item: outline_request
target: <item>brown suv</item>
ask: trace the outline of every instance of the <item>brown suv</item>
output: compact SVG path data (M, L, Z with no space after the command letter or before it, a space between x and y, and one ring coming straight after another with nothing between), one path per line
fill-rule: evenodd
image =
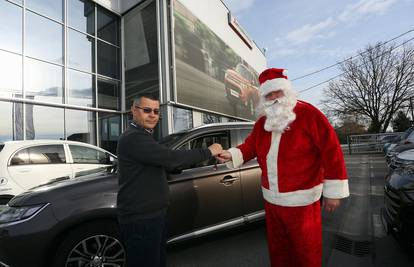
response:
M118 226L116 220L116 197L118 188L116 173L113 168L95 174L52 183L32 189L12 199L7 206L0 206L0 265L13 266L96 266L97 263L111 265L125 266L125 253L122 244L119 240ZM225 164L216 164L212 161L206 161L169 177L170 195L169 222L169 243L178 241L257 220L264 217L260 178L261 172L257 162L253 160L239 169L228 169ZM174 149L195 148L206 147L213 143L221 143L225 149L241 143L253 127L253 123L237 123L212 124L168 136L161 142Z
M229 69L226 71L224 79L226 95L230 103L237 105L241 105L246 108L251 113L249 114L254 114L255 107L256 107L259 99L258 90L258 76L251 70L243 64L239 64L233 69Z

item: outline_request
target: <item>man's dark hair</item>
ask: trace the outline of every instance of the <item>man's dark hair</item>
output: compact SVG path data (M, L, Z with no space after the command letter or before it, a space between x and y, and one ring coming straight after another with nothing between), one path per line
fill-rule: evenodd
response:
M133 104L139 105L140 103L141 98L146 98L150 99L154 101L159 101L159 99L158 95L157 95L153 93L140 93L142 94L138 94L135 98L134 96Z

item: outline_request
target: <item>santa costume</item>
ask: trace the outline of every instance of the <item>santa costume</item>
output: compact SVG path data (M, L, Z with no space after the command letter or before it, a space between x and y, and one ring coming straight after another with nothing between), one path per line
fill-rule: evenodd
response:
M232 156L232 163L235 168L256 157L262 171L262 189L265 205L268 246L272 266L316 266L321 266L322 258L322 232L320 202L321 195L327 198L338 199L349 196L348 181L342 151L334 130L324 115L316 108L308 103L297 100L295 92L283 69L270 68L259 75L261 102L259 107L263 114L256 122L253 130L244 143L235 148L228 149ZM264 96L281 89L284 96L273 101L266 101Z

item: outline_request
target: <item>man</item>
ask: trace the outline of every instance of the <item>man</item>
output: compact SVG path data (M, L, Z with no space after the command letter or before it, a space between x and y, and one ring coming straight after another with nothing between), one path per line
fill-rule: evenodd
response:
M342 152L334 130L324 115L313 106L305 102L297 100L296 93L287 77L282 69L270 68L261 73L259 77L261 99L259 105L259 109L263 116L258 119L253 130L243 143L236 148L232 148L220 154L218 159L223 162L231 160L233 167L237 167L246 162L256 157L262 170L262 189L265 205L268 246L272 266L316 266L321 266L322 256L322 232L320 206L320 198L323 192L323 207L328 211L333 211L340 205L340 199L349 196L347 176Z
M121 237L126 248L127 266L136 267L140 266L151 267L166 266L166 254L165 249L166 237L166 214L168 203L168 187L166 169L182 168L206 160L222 151L221 144L213 144L207 149L181 150L172 150L157 143L151 135L159 120L160 104L156 97L146 94L134 100L131 110L133 116L133 120L126 131L120 137L118 143L119 187L117 202L118 220L120 225Z

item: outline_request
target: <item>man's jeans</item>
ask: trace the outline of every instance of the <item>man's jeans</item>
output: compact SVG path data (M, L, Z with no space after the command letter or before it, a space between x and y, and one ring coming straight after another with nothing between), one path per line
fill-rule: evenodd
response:
M126 249L127 261L127 267L166 267L166 216L163 215L158 217L147 219L142 219L130 224L120 224L121 236Z

